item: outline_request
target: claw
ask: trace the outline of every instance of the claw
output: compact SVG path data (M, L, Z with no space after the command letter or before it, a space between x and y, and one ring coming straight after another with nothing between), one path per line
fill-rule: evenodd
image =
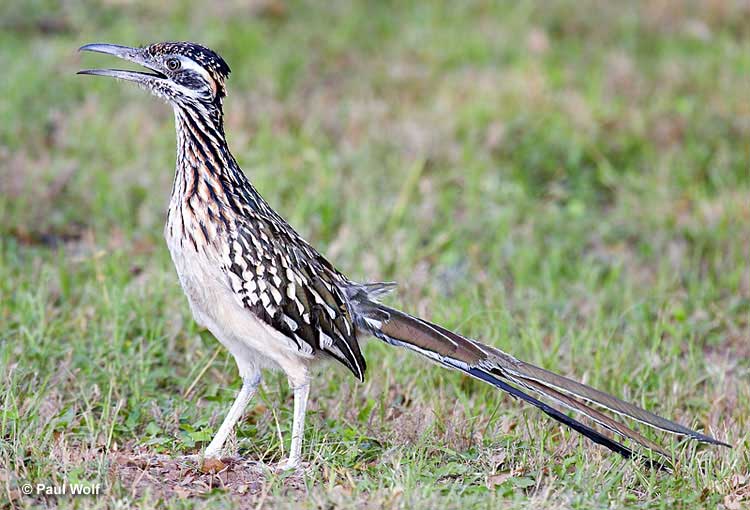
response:
M293 461L292 459L288 459L278 463L275 467L275 471L278 473L288 473L296 475L303 475L310 470L311 466L310 462L300 462L299 460Z

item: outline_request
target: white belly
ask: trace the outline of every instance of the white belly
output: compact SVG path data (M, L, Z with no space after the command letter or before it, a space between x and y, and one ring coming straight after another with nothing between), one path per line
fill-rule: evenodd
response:
M291 379L304 374L312 357L298 350L294 341L271 327L262 321L242 304L231 288L228 280L222 269L219 256L214 257L195 251L192 245L181 246L177 239L172 239L166 235L167 243L182 287L187 297L195 320L210 331L230 352L236 359L241 376L252 375L262 368L281 368Z

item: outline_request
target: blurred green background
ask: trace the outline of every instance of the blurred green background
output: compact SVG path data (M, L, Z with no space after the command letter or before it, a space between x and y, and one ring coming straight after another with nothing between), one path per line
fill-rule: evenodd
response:
M100 498L47 500L63 506L164 505L186 507L232 502L250 506L508 507L740 507L750 496L749 419L750 407L750 4L744 1L542 2L305 2L277 0L194 2L33 0L0 3L0 415L0 498L22 507L45 502L19 493L21 483L82 480L107 486ZM82 67L119 65L105 56L79 55L76 47L93 41L135 45L163 40L194 40L217 50L233 68L225 105L228 137L234 154L256 187L301 233L354 279L400 281L393 303L526 359L604 389L733 443L734 449L701 448L660 436L679 458L674 476L654 473L579 439L533 411L486 387L373 341L364 347L370 368L365 385L334 365L323 366L314 386L304 455L313 465L303 480L267 473L244 485L202 490L207 479L187 470L173 483L160 476L136 476L128 458L156 453L178 455L199 452L218 426L239 385L233 361L212 337L193 323L160 234L173 176L175 146L171 108L129 84L74 75ZM238 429L238 454L270 464L279 460L291 427L291 396L281 375L271 375Z

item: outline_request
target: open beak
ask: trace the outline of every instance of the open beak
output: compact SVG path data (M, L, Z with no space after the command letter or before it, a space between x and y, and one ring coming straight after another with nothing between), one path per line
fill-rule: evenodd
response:
M166 79L167 77L157 69L148 61L145 49L129 47L111 44L99 43L85 45L79 48L79 51L88 51L109 54L130 62L138 64L148 69L153 72L141 72L128 70L110 69L87 69L79 71L77 74L107 76L129 81L144 83L154 79Z

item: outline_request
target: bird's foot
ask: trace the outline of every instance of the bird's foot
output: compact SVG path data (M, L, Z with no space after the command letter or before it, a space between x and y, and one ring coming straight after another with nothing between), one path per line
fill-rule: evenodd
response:
M295 460L291 459L287 459L277 463L274 470L277 473L281 474L302 475L308 472L311 468L311 464L308 462L301 462L299 459Z

